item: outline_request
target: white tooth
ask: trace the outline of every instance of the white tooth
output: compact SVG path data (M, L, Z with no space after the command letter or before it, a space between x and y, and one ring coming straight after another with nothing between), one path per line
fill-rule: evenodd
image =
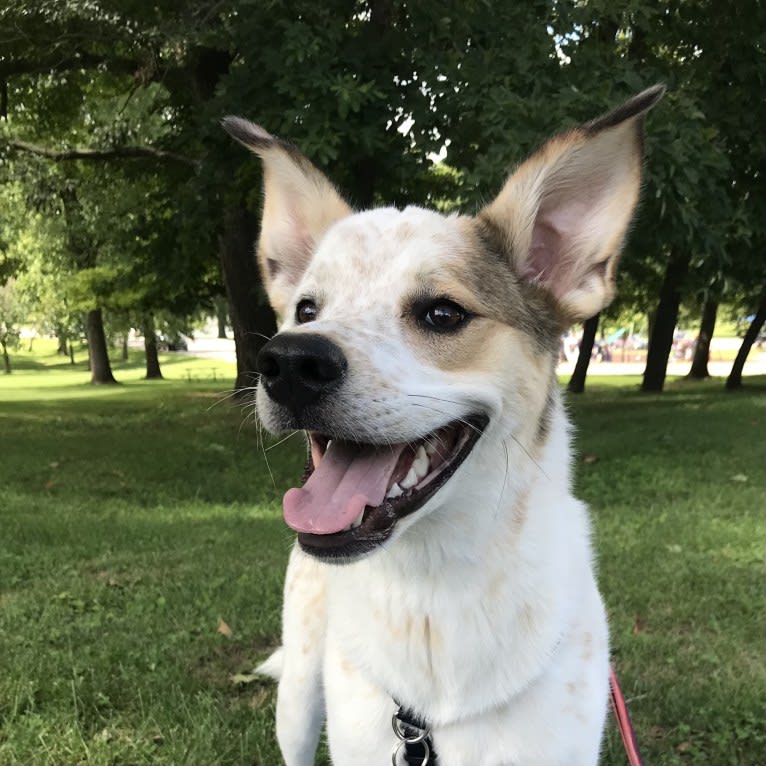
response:
M417 475L418 479L424 478L428 472L430 463L429 458L423 445L420 445L416 453L412 468Z
M386 497L393 499L398 497L402 495L403 491L399 484L394 483L388 491Z
M343 532L347 532L351 530L352 529L352 525L347 525L349 526L344 527L342 531Z
M400 482L400 486L404 489L409 489L415 486L418 481L418 477L413 467L411 467L409 471L405 477Z
M424 447L425 451L429 457L437 453L437 449L435 444L430 441L426 441Z
M356 520L351 524L351 528L355 528L359 527L362 523L364 512L363 512L361 513L360 513Z

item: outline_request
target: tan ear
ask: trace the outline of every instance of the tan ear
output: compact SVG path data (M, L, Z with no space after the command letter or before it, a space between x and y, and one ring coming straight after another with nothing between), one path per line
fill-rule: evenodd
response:
M590 318L607 305L614 295L617 258L639 195L643 149L643 117L662 97L665 87L657 85L640 93L615 110L585 125L552 138L514 172L496 199L479 214L479 218L500 233L505 251L509 253L517 274L549 291L557 302L564 320L571 322Z
M258 125L238 117L226 117L222 122L224 129L233 137L260 157L264 165L264 207L258 249L259 266L269 300L276 313L281 316L297 284L311 259L316 243L332 224L352 212L331 183L295 146L271 135Z

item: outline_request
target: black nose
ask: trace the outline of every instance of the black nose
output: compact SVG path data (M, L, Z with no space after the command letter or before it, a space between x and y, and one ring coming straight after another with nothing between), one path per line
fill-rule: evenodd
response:
M311 334L288 334L276 336L261 349L257 357L257 368L267 392L273 400L295 412L315 403L340 383L347 369L347 361L341 349L333 342L319 335Z

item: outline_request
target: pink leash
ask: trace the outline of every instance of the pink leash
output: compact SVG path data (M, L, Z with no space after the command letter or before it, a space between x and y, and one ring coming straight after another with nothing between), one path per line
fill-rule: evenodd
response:
M612 708L624 746L630 766L644 766L639 750L635 734L624 697L613 669L610 664L610 687Z

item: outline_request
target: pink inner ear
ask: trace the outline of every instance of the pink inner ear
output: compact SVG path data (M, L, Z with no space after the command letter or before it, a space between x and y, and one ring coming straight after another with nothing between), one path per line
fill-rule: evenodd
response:
M529 256L525 264L524 276L533 281L545 283L549 283L554 277L557 265L557 254L561 249L561 235L552 224L537 219L533 229Z
M541 204L533 228L529 255L526 263L524 276L547 287L557 296L561 296L575 285L570 284L574 266L573 262L581 233L588 225L589 206L587 200L566 202L556 195Z
M276 259L272 258L266 258L266 264L269 278L273 279L278 275L281 270L280 264Z
M296 211L291 210L280 224L278 229L272 232L270 237L266 244L267 256L267 265L272 279L281 276L291 286L295 286L303 275L311 259L314 242Z

